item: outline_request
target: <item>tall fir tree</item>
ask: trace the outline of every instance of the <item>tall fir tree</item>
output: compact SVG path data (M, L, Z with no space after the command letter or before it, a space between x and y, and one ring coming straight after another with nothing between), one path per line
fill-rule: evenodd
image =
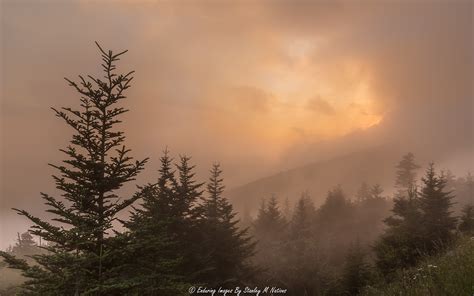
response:
M183 263L181 273L193 282L200 278L200 274L207 268L203 259L203 254L207 251L202 249L201 245L192 242L199 242L202 238L202 231L200 228L199 219L202 218L202 212L198 205L198 201L202 199L203 190L201 189L204 183L200 183L195 180L195 166L190 164L191 158L187 156L180 156L179 163L175 165L177 173L177 179L173 184L174 197L172 201L172 208L174 209L170 218L174 221L172 231L177 234L177 238L180 243L175 252L183 258Z
M286 197L283 204L282 214L285 220L287 221L291 219L292 211L292 210L289 199L290 198Z
M48 207L47 211L55 216L53 224L37 217L24 210L15 210L21 215L26 216L34 225L30 232L48 242L47 253L34 256L36 264L30 265L5 253L1 254L10 267L20 269L27 280L23 286L23 294L30 295L101 295L117 293L117 283L110 280L110 275L115 267L115 259L111 256L113 239L111 235L112 222L117 219L117 214L142 196L141 191L130 197L120 197L117 191L126 183L133 180L144 167L146 160L134 161L129 154L130 150L123 145L125 138L123 132L115 129L116 125L121 122L118 117L128 110L116 105L125 98L124 91L130 87L133 71L126 74L115 74L115 64L126 51L115 54L111 51L105 51L97 44L102 56L104 78L87 77L79 76L79 83L66 79L69 83L81 96L81 109L75 110L71 108L53 109L58 117L64 120L75 132L69 146L61 150L69 157L60 165L52 165L60 174L54 176L56 187L61 193L61 199L44 193L40 194Z
M384 220L387 227L384 234L382 234L374 246L374 250L376 255L376 265L383 274L387 275L396 271L397 269L415 265L423 251L422 246L422 240L423 238L421 226L422 221L420 207L420 202L417 189L412 188L407 191L406 196L398 196L394 198L394 202L392 210L392 215Z
M341 187L342 186L338 186L328 192L327 196L324 202L318 210L318 214L317 216L319 229L321 233L325 233L334 237L336 233L345 233L349 234L355 232L350 228L354 226L354 221L355 215L354 206L346 196ZM350 238L349 242L353 240Z
M422 179L422 185L420 196L420 206L423 230L423 235L424 247L427 252L431 252L435 251L439 248L443 247L453 239L453 232L456 228L456 218L452 216L451 207L453 205L451 192L445 190L446 184L446 180L442 176L438 176L435 171L434 165L432 162L426 171L425 175Z
M7 249L7 252L12 254L13 255L21 257L22 259L26 259L28 260L27 256L29 256L41 253L43 251L35 241L29 231L27 231L23 233L17 233L17 240L15 244Z
M360 235L357 225L356 206L348 199L340 186L336 186L335 188L329 191L324 202L317 211L317 231L321 247L323 249L327 259L334 269L340 269L344 263L344 257L339 254L345 254L351 243L356 240Z
M252 231L257 242L256 249L256 253L253 259L256 264L263 270L259 275L258 281L264 281L275 284L279 284L275 281L284 270L281 269L285 266L282 261L283 257L283 242L287 227L287 223L279 207L275 196L271 196L267 203L264 199L259 209L258 215L254 222Z
M360 246L359 242L355 242L350 248L346 255L345 262L342 273L341 281L342 295L358 295L366 285L370 282L371 276L371 270L370 266L366 260L366 255Z
M277 200L275 196L271 196L268 201L262 200L258 213L257 217L253 224L253 232L258 240L265 244L271 241L275 241L281 238L285 229L286 225L286 221L278 205Z
M367 198L362 201L355 204L356 210L357 233L359 234L359 238L362 243L371 243L383 233L384 225L383 220L388 216L390 209L390 204L383 195L383 189L379 184L375 184L368 189Z
M291 295L323 295L327 284L327 274L322 268L327 262L320 250L319 239L315 232L316 212L312 201L306 192L304 193L296 203L293 212L292 218L289 224L287 237L284 244L283 253L279 256L283 258L281 266L282 270L279 276L279 284L284 286L289 289Z
M209 260L206 262L207 272L201 277L202 281L212 287L235 287L235 285L244 284L249 282L253 275L253 269L250 263L250 258L254 253L254 249L255 245L247 233L249 229L239 229L237 225L239 221L235 218L237 214L233 211L233 207L223 195L224 189L223 180L221 176L222 172L219 164L214 164L211 170L211 175L207 187L207 194L201 206L202 219L201 230L204 235L202 243L208 253L206 257Z
M455 185L455 192L456 198L455 196L456 203L454 207L457 213L461 214L464 206L469 204L474 205L474 179L471 173L469 171L464 178L457 178Z
M310 237L314 229L315 224L316 212L313 202L307 193L303 193L295 206L293 214L289 227L289 236L296 239L301 238Z
M458 228L461 232L467 235L473 235L474 233L474 206L469 204L464 206L462 211L462 215L460 218L460 222Z
M370 188L369 193L369 197L372 199L384 199L383 195L382 195L384 191L380 184L375 184Z
M369 185L365 182L363 182L357 191L356 196L356 201L360 203L361 202L362 202L370 197L370 189Z
M190 280L183 271L185 260L182 250L182 245L180 229L182 225L176 204L176 199L178 185L172 165L172 161L166 149L160 160L159 177L156 184L148 186L141 205L134 210L129 221L123 222L129 231L119 237L126 242L127 247L117 260L121 259L123 263L118 271L122 281L127 288L127 292L134 295L184 295Z
M474 178L470 171L468 172L466 176L466 192L467 190L468 200L472 203L474 203Z
M398 195L406 195L407 191L412 190L416 185L416 172L420 167L415 161L415 156L411 152L404 155L396 167L397 168L396 175L396 180L395 185L398 190Z

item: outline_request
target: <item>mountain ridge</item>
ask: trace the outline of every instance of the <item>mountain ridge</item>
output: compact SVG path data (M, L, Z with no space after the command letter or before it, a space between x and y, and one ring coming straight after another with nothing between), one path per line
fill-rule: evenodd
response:
M323 202L328 190L339 184L350 199L362 182L373 184L378 183L386 190L385 194L391 193L395 172L395 166L402 154L398 149L384 146L378 146L370 148L311 163L261 178L231 189L227 192L227 196L233 203L238 212L248 211L255 212L263 198L267 198L274 194L281 201L287 198L293 204L303 192L307 192L318 206Z

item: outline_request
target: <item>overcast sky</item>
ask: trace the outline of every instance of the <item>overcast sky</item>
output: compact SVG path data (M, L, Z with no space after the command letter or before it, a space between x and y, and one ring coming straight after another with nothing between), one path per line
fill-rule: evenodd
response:
M4 248L18 231L26 230L27 222L13 213L11 207L26 208L40 214L39 191L51 192L54 188L47 163L57 163L64 157L58 150L68 143L71 131L53 115L50 106L78 106L78 95L64 82L63 77L75 78L79 74L98 74L100 58L93 41L115 51L129 49L117 68L123 71L136 70L135 81L123 104L131 110L124 118L128 144L137 158L150 156L152 160L140 181L150 181L156 177L157 160L165 146L175 155L190 154L201 173L206 172L213 161L220 161L224 167L227 184L232 187L272 173L353 150L376 145L400 145L404 150L425 151L432 158L467 171L473 165L473 1L376 1L296 1L195 1L17 1L3 0L1 10L1 161L0 248Z

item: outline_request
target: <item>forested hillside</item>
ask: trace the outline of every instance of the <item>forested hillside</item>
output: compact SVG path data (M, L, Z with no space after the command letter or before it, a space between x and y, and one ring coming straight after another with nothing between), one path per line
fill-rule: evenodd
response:
M0 253L3 260L0 267L3 276L8 268L21 272L23 277L3 284L1 295L185 295L194 294L237 295L240 288L254 294L320 295L399 295L399 291L413 295L458 295L474 293L472 282L472 238L474 234L473 179L471 175L457 177L431 163L423 168L413 153L406 153L397 160L383 158L376 150L352 155L278 176L232 192L234 202L239 197L248 207L238 215L225 190L224 172L218 161L210 167L207 181L198 180L192 158L186 155L174 156L167 150L163 151L154 181L147 184L136 184L136 177L147 167L148 159L135 160L125 142L126 138L122 128L123 115L133 103L124 100L133 79L133 71L120 74L116 65L126 52L115 53L103 49L97 44L102 60L102 77L79 76L78 82L65 79L80 98L75 108L53 108L54 114L72 130L70 145L60 150L66 155L62 163L49 165L56 170L53 180L59 195L39 194L54 220L46 220L31 213L31 209L13 209L34 226L19 236L16 245ZM354 187L348 192L344 186L329 183L337 174L341 183L350 179ZM313 182L314 188L330 186L324 193L297 186ZM137 187L134 194L126 195L120 190L129 183ZM290 183L294 191L282 193L277 191ZM391 185L377 183L391 174ZM259 196L246 196L246 189ZM118 213L130 212L124 220ZM346 169L347 160L351 160L350 169ZM360 177L353 178L354 172L360 172ZM279 192L273 196L267 192Z

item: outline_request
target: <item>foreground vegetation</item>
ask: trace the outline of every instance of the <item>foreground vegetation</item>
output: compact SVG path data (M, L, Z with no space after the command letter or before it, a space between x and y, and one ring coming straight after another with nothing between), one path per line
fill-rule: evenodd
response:
M460 295L474 295L474 237L463 237L458 241L454 247L445 253L425 258L421 263L414 267L398 271L391 282L380 284L366 287L361 294L367 296L401 295L408 296L429 295L438 296L451 295L455 296Z

